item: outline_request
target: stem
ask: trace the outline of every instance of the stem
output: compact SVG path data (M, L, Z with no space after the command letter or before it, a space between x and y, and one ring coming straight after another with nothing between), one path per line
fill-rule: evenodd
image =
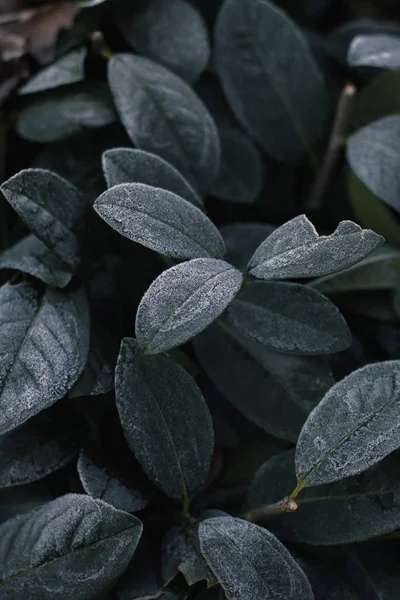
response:
M271 516L278 515L278 514L295 512L297 510L298 506L294 500L290 497L286 497L277 503L270 505L263 506L255 509L251 509L242 514L242 518L252 522L260 521Z
M343 138L346 134L349 117L353 99L356 92L356 87L351 83L346 83L340 95L330 138L321 167L318 173L309 197L305 204L306 209L311 210L316 210L320 208L323 197L328 187L336 166L341 151Z
M114 54L108 45L105 41L103 34L99 31L95 31L92 35L91 40L93 52L98 55L107 60L114 56Z

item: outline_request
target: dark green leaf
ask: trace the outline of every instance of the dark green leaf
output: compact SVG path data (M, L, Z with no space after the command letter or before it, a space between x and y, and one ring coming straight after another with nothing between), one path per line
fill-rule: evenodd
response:
M91 496L104 501L118 509L127 512L137 512L148 506L148 499L144 490L140 489L140 484L136 487L135 482L130 480L129 473L108 461L101 453L90 447L83 449L80 454L77 467L81 483L85 491Z
M314 144L324 136L329 119L328 98L322 77L312 56L307 43L301 32L284 12L266 0L226 0L219 14L215 31L215 58L217 71L230 104L240 122L268 153L279 160L290 163L302 163L306 154L315 164Z
M103 502L83 495L69 494L46 504L28 513L7 521L0 526L0 593L2 600L15 600L29 596L29 600L92 600L97 594L106 589L116 581L126 568L136 548L142 529L140 521L132 516L117 510Z
M218 388L244 416L272 435L295 442L308 413L334 383L330 370L324 360L318 357L303 357L273 352L256 342L252 342L236 331L222 320L218 320L194 339L196 355L202 367Z
M220 228L220 232L224 240L226 248L226 260L241 270L245 270L248 263L251 257L260 244L274 231L275 227L265 223L250 222L248 223L235 223L224 226Z
M359 261L384 242L383 238L370 230L364 230L358 225L350 221L341 221L334 233L329 236L319 236L315 228L305 215L301 215L291 220L272 232L264 242L259 246L249 262L248 267L250 274L261 279L277 279L306 278L319 276L342 270L351 266Z
M344 544L366 540L392 531L400 526L400 504L398 500L400 489L398 470L399 454L393 454L357 477L352 477L330 484L304 489L296 499L299 508L293 513L280 515L268 520L268 527L281 539L286 541L322 545ZM248 506L252 508L273 504L290 495L296 486L294 451L291 450L272 458L262 465L255 475L247 500Z
M348 347L351 342L351 335L344 319L336 307L326 298L314 290L298 284L278 282L251 281L240 292L227 309L227 320L246 337L271 349L281 352L310 355L337 352Z
M226 251L222 238L214 225L202 211L184 199L169 191L139 183L128 183L114 186L99 196L94 205L95 210L108 224L125 237L171 258L180 259L186 259L200 257L222 257Z
M376 195L398 212L400 211L400 116L392 115L371 123L358 131L350 137L347 143L347 159L352 169L360 180Z
M21 108L18 112L16 124L16 129L20 136L28 140L41 143L52 142L63 139L87 129L101 127L116 121L117 117L110 93L105 85L101 82L88 81L83 83L38 94Z
M210 54L208 32L200 12L191 4L183 0L148 0L141 11L134 13L130 5L122 5L117 17L118 24L125 38L138 53L151 59L165 66L190 83L194 82L206 68Z
M184 343L204 329L224 311L239 290L243 279L242 273L224 261L213 259L195 259L190 261L177 265L165 271L153 282L143 297L138 308L135 327L138 343L146 354L154 354L168 350Z
M396 69L400 68L400 39L394 36L387 35L371 34L372 35L357 36L352 42L349 49L347 59L350 66L357 67L365 66L392 69Z
M361 127L367 124L392 114L400 114L400 71L385 71L379 76L373 79L367 86L363 87L355 97L350 116L351 125L355 128Z
M194 187L203 193L207 192L213 184L219 169L219 159L220 151L218 135L215 125L205 106L185 82L162 66L142 57L126 54L118 54L109 61L109 82L120 117L129 135L137 147L161 156L179 170Z
M104 174L109 188L122 183L141 183L164 189L172 192L185 199L198 207L202 207L203 203L201 198L193 189L181 174L175 168L162 158L154 154L140 150L125 148L115 148L106 151L103 155L102 160Z
M301 486L312 486L331 482L360 473L384 458L388 454L400 446L400 361L385 361L365 366L355 371L333 386L309 416L300 434L296 451L296 473Z
M84 368L89 348L89 318L87 300L83 290L68 293L49 289L42 295L27 283L14 286L6 285L0 288L0 307L1 311L0 350L1 363L0 378L0 434L10 431L64 396L74 384Z
M232 600L312 600L314 597L310 585L303 572L287 550L274 535L261 527L233 517L218 517L203 521L199 527L199 532L201 551L220 582L228 598Z
M397 556L398 547L398 543L395 539L394 541L385 543L384 547L379 543L363 548L357 548L356 559L361 569L361 575L366 583L367 590L374 592L375 596L371 596L371 600L397 600L399 587L399 572Z
M163 587L161 582L160 565L160 549L147 534L145 530L139 542L138 547L133 558L121 580L118 582L117 591L117 596L118 600L151 600L159 598L163 592Z
M39 92L68 84L80 82L84 79L84 65L87 51L84 46L70 52L54 62L54 63L38 72L24 85L19 89L19 94L24 95Z
M33 235L28 235L0 254L0 268L17 270L35 277L47 284L54 287L65 287L70 281L73 275L72 271L68 265L63 262L36 237Z
M150 357L143 356L135 340L126 337L122 343L116 371L116 395L117 405L125 435L129 445L149 478L169 496L178 500L186 500L204 484L209 470L213 448L213 433L211 417L201 394L194 380L171 358L165 355Z
M42 169L26 169L12 177L1 185L1 190L9 203L34 234L60 259L73 269L79 265L78 248L78 242L72 228L82 216L86 207L84 198L77 188L55 173Z

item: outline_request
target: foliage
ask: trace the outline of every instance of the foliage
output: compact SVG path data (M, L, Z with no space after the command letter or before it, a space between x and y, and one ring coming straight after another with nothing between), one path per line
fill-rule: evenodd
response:
M400 584L396 544L400 529L400 27L393 22L352 20L332 2L276 0L145 0L141 3L85 1L73 28L59 37L55 61L37 69L3 113L8 125L0 137L8 152L1 164L0 333L0 598L6 600L222 600L395 600Z

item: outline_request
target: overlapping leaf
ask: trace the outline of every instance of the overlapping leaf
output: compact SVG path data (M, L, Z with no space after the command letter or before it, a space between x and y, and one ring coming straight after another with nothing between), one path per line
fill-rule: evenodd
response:
M84 79L84 64L87 52L86 47L81 47L66 54L49 66L43 69L30 78L28 82L19 89L19 94L23 95L35 93L65 85L79 82Z
M357 67L365 66L392 69L400 69L400 39L394 36L387 35L371 34L373 35L358 36L354 38L350 46L347 59L350 66Z

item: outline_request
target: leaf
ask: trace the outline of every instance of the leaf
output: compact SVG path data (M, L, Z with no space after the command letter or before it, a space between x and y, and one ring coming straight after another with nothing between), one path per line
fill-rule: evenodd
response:
M387 245L378 248L355 265L341 272L328 275L319 278L309 283L309 286L325 294L333 294L351 291L360 291L386 289L391 289L396 287L399 278L400 268L400 251Z
M357 36L378 34L380 35L384 34L392 36L400 36L400 26L392 21L360 19L355 19L346 22L333 30L328 37L329 42L334 46L337 59L346 67L348 51L352 41Z
M36 237L32 234L23 238L11 247L3 251L0 255L0 269L11 269L23 272L39 279L48 285L55 287L65 287L71 280L73 273L70 268L64 263Z
M400 114L400 72L396 71L386 71L375 78L366 86L361 89L354 98L354 102L350 114L350 122L353 128L358 128L389 115L396 114Z
M355 37L352 41L347 55L348 64L353 67L359 67L364 66L391 69L396 69L400 68L400 39L394 36L386 35L373 34L371 35L363 35Z
M218 133L212 118L201 101L184 81L160 65L142 57L129 54L118 54L108 61L108 75L110 87L122 122L136 147L158 155L174 166L199 191L204 195L211 187L219 170L220 151Z
M327 354L341 351L351 344L351 335L344 319L336 307L326 298L314 290L298 284L260 281L249 281L229 306L226 314L228 322L247 338L273 350L295 354Z
M222 200L233 203L252 204L256 201L261 191L263 180L263 165L260 154L250 138L238 127L218 124L221 146L221 165L217 178L211 191L212 195Z
M75 408L70 402L60 402L33 417L16 429L0 436L0 488L26 484L40 479L68 464L78 453L86 432L79 414Z
M78 242L72 228L82 216L86 208L85 199L78 189L61 177L49 171L42 169L25 169L16 174L1 185L1 189L6 199L22 220L39 239L60 259L73 269L79 265Z
M204 329L224 311L239 290L243 279L242 273L224 261L213 259L196 259L174 266L162 273L151 285L142 298L137 311L135 329L138 342L143 351L147 354L156 354L178 346L184 343Z
M388 454L400 446L400 361L385 361L367 365L355 371L334 385L309 416L300 434L296 451L296 472L301 487L317 485L331 482L360 473L384 458Z
M236 116L245 128L263 147L271 156L283 162L298 164L304 161L305 154L315 163L315 145L324 135L330 119L327 94L322 77L301 32L284 12L266 0L226 0L219 14L215 29L215 65L225 93Z
M359 179L376 195L392 208L400 213L400 116L392 115L374 122L359 130L348 139L347 146L347 159L352 169Z
M1 362L0 377L0 434L10 431L64 396L74 384L84 368L89 348L89 319L87 299L82 289L69 292L54 291L49 289L42 295L27 283L14 286L7 284L0 288L0 308L2 316L0 331L0 358Z
M119 465L114 465L103 456L101 452L92 447L88 447L81 450L78 461L77 467L80 480L85 491L91 496L95 498L100 499L120 510L127 512L137 512L145 508L148 504L148 499L144 490L140 489L140 484L136 487L133 481L130 480L129 473L124 471Z
M84 65L87 53L87 49L83 46L66 54L47 67L41 70L28 80L28 82L19 89L19 94L23 95L35 93L65 85L79 82L83 80L85 75L84 69Z
M116 370L116 401L123 429L129 445L148 477L167 495L177 500L188 501L189 496L195 493L205 482L210 466L213 449L213 432L211 418L203 398L193 378L169 356L144 357L141 353L138 345L134 339L125 338L122 342Z
M160 553L159 544L155 544L153 540L147 535L145 530L141 538L136 552L126 571L117 586L117 596L118 600L152 600L160 597L164 591L161 583L160 566Z
M206 25L200 12L191 4L183 0L170 0L166 3L162 0L148 0L143 9L136 13L126 6L122 6L117 15L117 21L120 29L126 40L139 54L147 57L165 66L190 83L196 81L205 69L210 57L210 47Z
M122 183L141 183L170 191L190 202L196 206L202 208L203 202L201 198L184 178L179 171L160 157L154 154L140 150L127 148L113 148L103 153L102 160L104 174L109 188Z
M249 273L253 276L263 279L284 279L321 276L350 267L359 261L384 242L383 238L370 230L364 230L358 225L350 221L341 221L334 233L329 236L319 236L313 225L304 214L289 221L271 233L268 237L257 249L248 264Z
M321 545L345 544L363 541L392 531L400 526L400 506L397 500L400 489L398 474L398 454L394 454L360 475L325 485L304 489L296 499L299 508L294 513L278 515L272 519L268 519L268 528L283 541ZM268 460L255 474L247 499L247 505L252 508L273 504L288 496L296 486L294 451L290 450Z
M126 568L133 555L142 531L142 525L138 519L115 509L103 502L86 496L75 494L70 494L58 498L28 513L7 521L0 526L0 554L2 558L0 569L0 592L3 600L12 600L23 597L28 591L30 600L91 600L97 594L111 586L120 576Z
M229 600L300 600L313 600L312 590L303 572L283 545L268 531L258 526L233 517L217 517L204 520L199 527L199 534L201 551L220 582Z
M396 600L399 582L398 562L396 559L396 550L398 541L385 542L384 548L380 543L363 548L357 548L356 559L361 568L361 572L367 583L367 588L372 589L376 596L377 600Z
M201 210L174 193L155 187L139 183L131 183L114 186L99 196L93 205L96 212L114 229L129 239L171 258L180 259L187 259L199 257L223 257L225 250L224 243L217 229Z
M117 117L110 93L103 82L86 81L74 85L40 93L29 99L18 111L16 123L16 130L21 137L30 141L42 143L54 142L71 136L92 128L98 128L117 121Z
M241 270L245 270L250 259L259 245L274 231L275 227L267 223L247 222L249 223L236 223L225 225L220 228L220 232L224 240L226 248L226 252L225 256L226 260Z
M302 357L277 353L269 350L259 343L250 341L227 324L225 320L221 319L211 325L193 340L197 358L208 376L226 397L245 417L267 432L277 437L292 441L296 440L308 413L334 383L330 370L323 359L319 357Z
M193 585L204 580L206 581L207 587L216 585L218 582L208 566L207 563L201 553L198 532L198 526L184 526L180 525L170 529L164 538L162 544L161 552L162 558L162 574L164 585L169 585L178 573L182 573L188 585Z

